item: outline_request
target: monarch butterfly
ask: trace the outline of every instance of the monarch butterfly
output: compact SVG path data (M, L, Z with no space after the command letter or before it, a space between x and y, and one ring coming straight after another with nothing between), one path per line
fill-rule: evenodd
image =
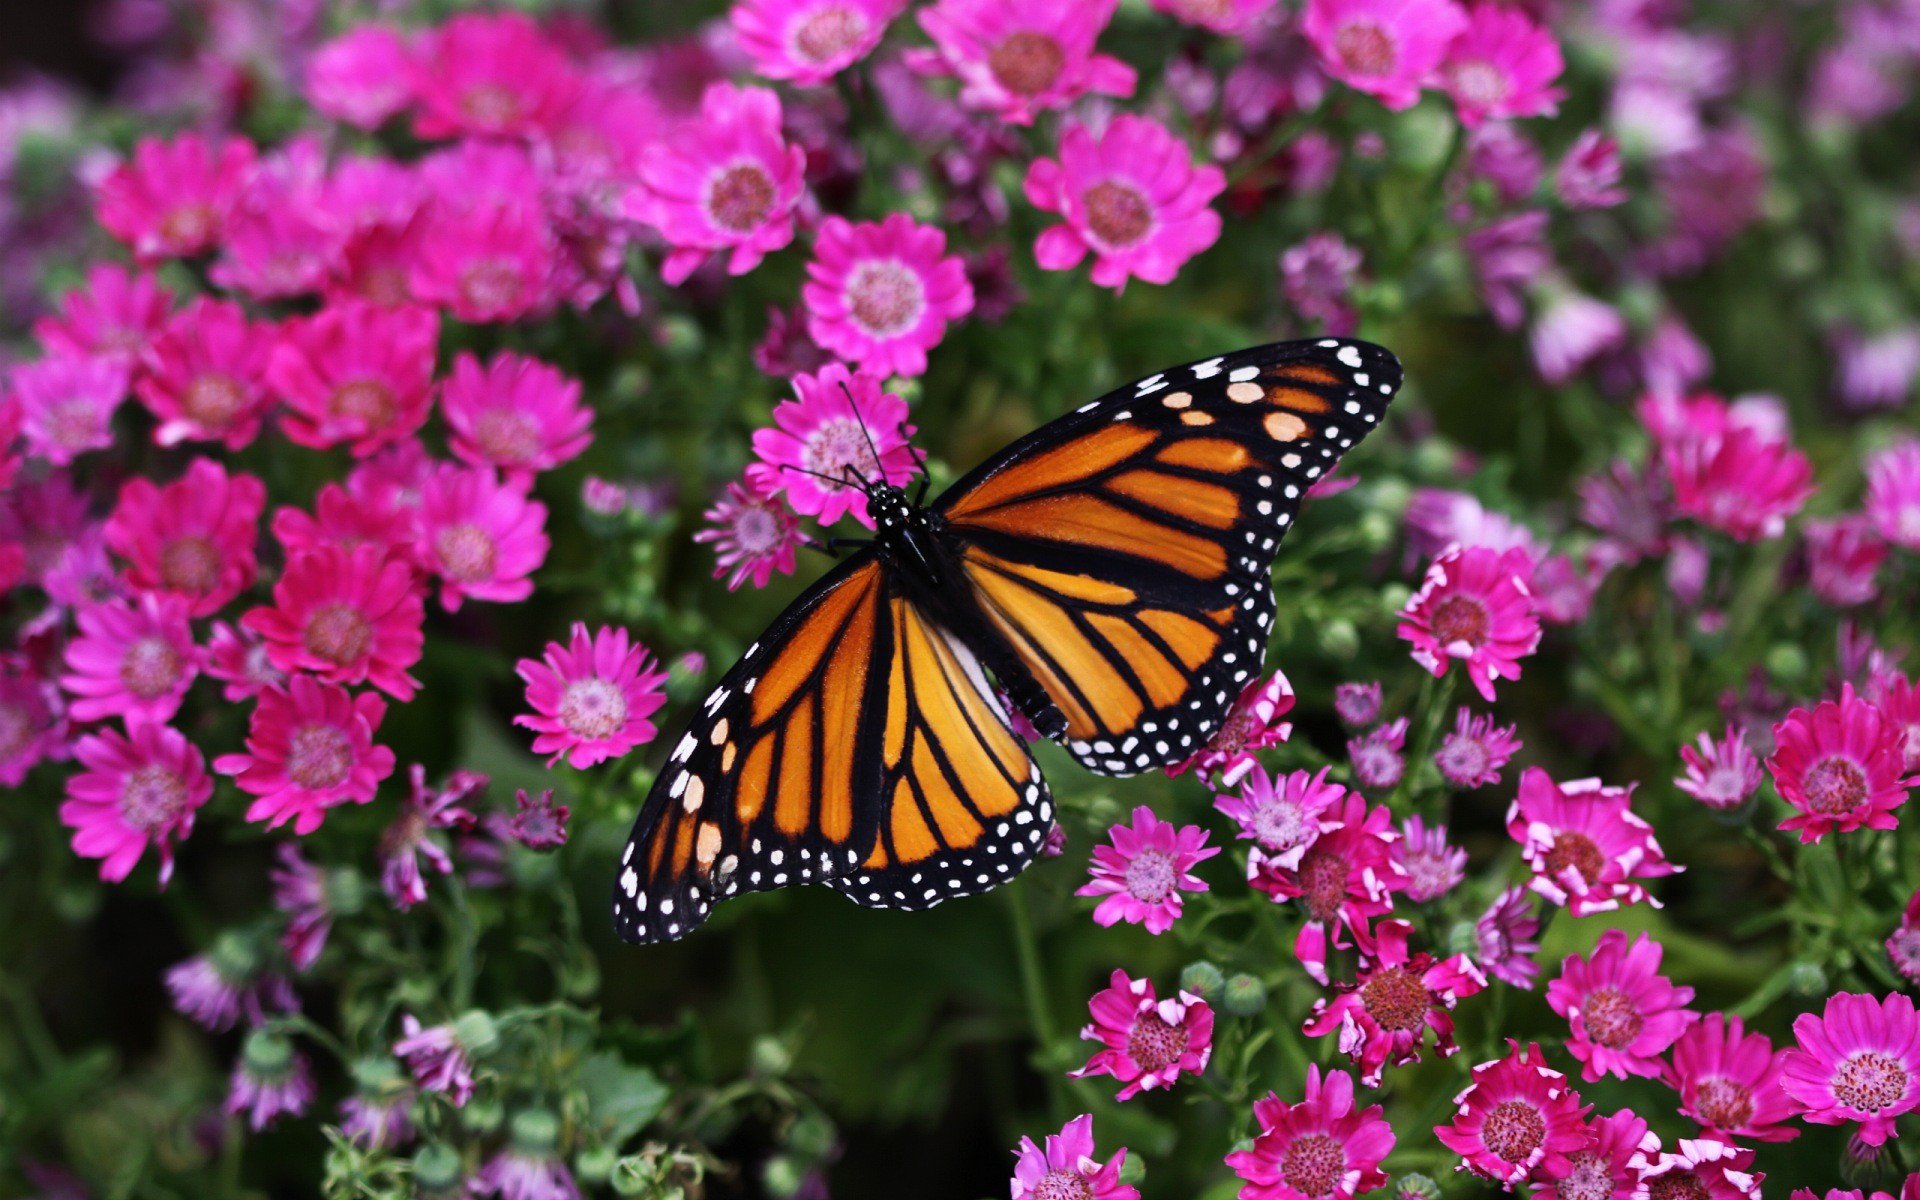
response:
M1054 819L1049 791L994 684L1043 736L1059 741L1083 767L1118 776L1174 764L1203 747L1248 679L1262 669L1274 610L1271 563L1305 491L1380 421L1402 378L1392 353L1361 341L1326 339L1272 344L1167 369L1113 391L1007 446L926 506L885 482L862 485L877 535L796 600L726 674L678 739L638 816L618 869L612 909L618 934L636 944L676 939L700 924L722 898L802 883L829 885L863 906L918 909L1004 884L1031 863Z

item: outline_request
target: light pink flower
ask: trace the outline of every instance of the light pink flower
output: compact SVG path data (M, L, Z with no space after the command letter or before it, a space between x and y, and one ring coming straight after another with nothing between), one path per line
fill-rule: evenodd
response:
M1302 1102L1288 1105L1273 1093L1255 1101L1254 1114L1258 1131L1249 1148L1229 1153L1224 1161L1244 1183L1238 1191L1238 1200L1347 1200L1385 1186L1389 1177L1379 1166L1395 1147L1396 1137L1379 1104L1357 1109L1352 1077L1344 1071L1321 1072L1316 1064L1307 1064Z
M887 26L905 7L905 0L738 0L728 14L740 47L752 61L754 71L765 78L790 81L801 86L820 86L830 81L839 71L867 56L877 46Z
M973 295L962 258L946 254L946 235L937 227L920 225L904 213L892 213L883 222L854 224L830 215L821 224L803 292L810 334L819 345L883 379L893 375L918 376L926 371L926 353L943 339L948 324L965 316L973 308Z
M266 639L267 656L283 672L308 672L325 681L340 684L369 683L401 701L411 700L420 684L406 672L420 658L424 642L424 606L408 563L390 558L385 545L363 543L357 546L320 545L294 556L273 588L274 605L251 608L242 619L242 625Z
M1920 889L1909 900L1901 916L1900 922L1884 943L1890 964L1899 975L1910 982L1920 982Z
M256 150L245 138L210 138L187 132L168 140L150 137L138 141L133 156L98 185L96 216L108 232L130 247L139 262L149 263L168 258L195 256L215 246L255 168Z
M1215 795L1214 808L1238 823L1238 837L1255 841L1272 856L1267 860L1276 867L1288 869L1298 868L1300 858L1321 832L1323 815L1347 793L1342 785L1326 782L1330 768L1323 767L1316 775L1301 770L1282 777L1270 778L1265 769L1255 764L1244 778L1238 796Z
M1446 780L1459 788L1476 788L1500 781L1502 770L1521 747L1516 726L1497 727L1491 714L1474 715L1464 706L1458 710L1455 729L1444 736L1434 755L1435 763Z
M1440 67L1453 40L1468 28L1468 18L1452 0L1308 0L1302 29L1325 70L1337 80L1376 97L1392 111L1410 108L1417 101L1422 83Z
M1541 630L1526 584L1533 566L1524 550L1510 549L1500 553L1480 546L1450 550L1432 561L1421 588L1402 611L1398 634L1413 644L1412 658L1437 678L1444 675L1453 661L1459 660L1484 700L1494 700L1494 680L1520 678L1519 659L1530 656L1538 646Z
M1674 985L1658 971L1664 948L1643 932L1630 945L1623 930L1608 929L1589 956L1574 955L1565 961L1559 976L1546 986L1548 1005L1571 1023L1567 1051L1584 1064L1583 1078L1591 1083L1611 1074L1618 1078L1661 1076L1665 1067L1661 1057L1687 1027L1698 1020L1698 1015L1685 1007L1693 998L1693 988Z
M1680 752L1687 774L1674 780L1675 787L1713 810L1729 812L1739 809L1758 788L1764 778L1759 760L1738 728L1729 723L1722 738L1715 740L1704 731L1697 735L1696 746L1681 746Z
M381 887L397 910L404 911L427 899L426 883L419 864L422 857L442 876L452 873L453 863L444 840L436 835L437 830L467 830L473 828L478 818L462 805L488 786L488 776L474 771L455 771L439 790L427 786L424 765L412 764L408 774L408 794L401 804L400 812L381 835L377 851L381 862Z
M521 659L515 669L526 684L526 699L533 712L514 717L514 724L536 731L533 753L550 756L549 767L564 757L576 769L620 757L658 734L651 716L664 704L667 673L653 669L650 653L623 629L604 626L590 636L584 622L574 623L568 644L548 643L542 661Z
M1543 769L1531 766L1521 776L1518 794L1507 813L1507 828L1533 873L1530 888L1551 902L1566 905L1573 916L1581 917L1642 901L1656 908L1661 906L1640 880L1674 874L1682 870L1666 860L1649 824L1629 810L1632 789L1602 785L1597 778L1556 783Z
M1562 1074L1545 1066L1538 1044L1522 1048L1511 1039L1509 1056L1473 1067L1471 1084L1454 1099L1458 1110L1451 1124L1433 1129L1441 1142L1463 1157L1460 1168L1511 1188L1535 1173L1564 1173L1570 1166L1569 1156L1589 1143L1584 1121L1591 1107L1584 1107Z
M918 464L908 441L916 430L906 423L909 408L903 399L882 390L881 377L863 368L852 371L835 362L814 375L800 374L792 380L797 400L782 402L773 409L775 428L756 430L751 441L759 461L747 467L746 483L765 497L783 494L794 511L828 526L848 514L871 529L875 524L865 505L862 486L881 482L900 487L911 480Z
M713 544L716 554L715 578L727 577L728 590L734 590L750 579L755 588L765 587L775 572L790 576L796 567L796 549L802 543L797 519L779 496L766 494L750 481L729 483L720 498L702 515L710 526L693 534L693 541Z
M145 477L134 477L123 484L118 503L105 528L106 544L128 562L122 578L131 590L178 594L192 601L192 615L201 618L217 611L253 581L257 568L255 553L258 523L265 503L265 485L255 476L241 474L230 477L224 467L211 459L195 458L181 478L161 488Z
M402 1015L402 1026L405 1036L393 1044L393 1053L405 1061L416 1082L423 1090L445 1094L454 1106L463 1107L471 1097L475 1088L471 1051L461 1038L460 1022L424 1027L411 1013ZM462 1018L470 1027L481 1024L468 1018Z
M1235 787L1257 764L1256 752L1284 742L1291 734L1293 723L1280 719L1294 707L1295 695L1284 673L1276 670L1269 678L1256 678L1247 684L1205 746L1189 758L1166 769L1168 776L1176 776L1193 769L1203 777L1214 777L1220 787Z
M581 404L581 382L538 360L502 351L483 367L472 353L460 353L440 391L440 408L450 430L450 446L455 456L470 464L499 467L511 483L529 483L535 474L565 463L580 454L591 442L592 409Z
M1158 1000L1150 979L1132 979L1123 971L1115 970L1107 988L1094 995L1088 1003L1093 1020L1080 1031L1083 1040L1100 1041L1104 1046L1081 1068L1068 1073L1072 1079L1107 1074L1124 1084L1115 1099L1123 1102L1144 1090L1171 1087L1181 1073L1198 1074L1204 1070L1210 1057L1214 1017L1208 1003L1184 991L1175 998Z
M268 366L267 380L288 405L282 428L290 440L315 449L346 443L355 457L363 458L383 447L410 437L422 427L430 412L440 322L434 311L414 307L388 308L357 301L329 305L312 317L288 320Z
M171 319L144 356L144 369L134 387L139 398L158 420L154 441L165 447L189 441L221 442L228 450L240 450L253 442L272 401L264 380L277 335L272 324L251 322L238 304L201 296Z
M1159 820L1148 806L1135 808L1131 826L1116 824L1107 831L1112 845L1095 846L1092 852L1091 881L1077 890L1076 896L1104 896L1092 915L1096 923L1108 927L1120 921L1144 925L1148 932L1156 935L1166 932L1183 911L1183 892L1207 892L1208 884L1190 872L1196 864L1219 853L1219 848L1206 846L1207 831L1199 826L1178 827Z
M550 543L545 530L546 506L528 498L525 490L501 482L490 469L442 465L429 476L421 491L415 557L420 566L439 578L439 600L445 611L457 611L465 598L502 603L523 600L533 592L532 573L544 563Z
M1338 1032L1340 1048L1361 1070L1361 1083L1379 1088L1385 1068L1420 1061L1427 1030L1434 1032L1434 1048L1442 1058L1457 1053L1451 1012L1459 999L1479 993L1487 985L1483 973L1464 954L1438 961L1425 952L1413 954L1408 947L1413 925L1403 920L1386 920L1375 927L1375 949L1363 955L1357 981L1335 985L1336 996L1318 1000L1302 1031L1310 1038Z
M1119 1181L1127 1151L1123 1147L1104 1165L1093 1158L1095 1147L1090 1113L1071 1119L1057 1135L1047 1135L1043 1148L1024 1136L1016 1153L1018 1157L1011 1188L1012 1200L1053 1200L1057 1197L1071 1197L1075 1200L1140 1200L1138 1190Z
M29 454L63 467L82 454L109 447L113 441L111 421L129 391L129 368L109 358L57 356L13 366L7 373L7 382Z
M34 323L34 335L48 355L104 358L134 370L139 365L146 349L167 322L174 294L159 286L151 271L133 271L114 263L98 263L89 269L85 286L72 288L63 295L58 313L42 316Z
M1546 242L1548 215L1543 209L1531 209L1500 218L1466 234L1460 241L1472 267L1479 293L1498 327L1515 331L1525 322L1525 290L1553 268L1554 257Z
M1674 1046L1665 1079L1680 1095L1680 1112L1700 1123L1705 1136L1727 1141L1785 1142L1798 1138L1800 1131L1785 1124L1798 1107L1780 1085L1787 1051L1776 1051L1765 1034L1745 1032L1741 1018L1714 1012L1687 1029Z
M1362 790L1377 794L1390 791L1398 786L1405 774L1404 744L1409 719L1402 717L1378 726L1360 735L1347 739L1347 753L1355 781Z
M1408 899L1419 904L1445 896L1462 882L1468 857L1465 849L1451 845L1447 840L1447 826L1438 824L1430 826L1416 813L1401 824L1401 837L1391 845L1391 857L1408 879L1405 892Z
M1865 510L1882 537L1892 544L1909 551L1920 551L1920 438L1902 437L1887 448L1867 454L1865 466L1866 482Z
M1540 970L1532 957L1540 948L1538 940L1540 922L1526 889L1515 886L1507 889L1492 902L1476 923L1474 960L1490 975L1516 987L1530 990Z
M951 76L961 80L959 100L964 107L987 111L1012 124L1030 125L1039 111L1064 108L1088 91L1122 98L1133 94L1137 73L1120 60L1094 52L1094 44L1111 19L1118 0L1090 0L1070 5L1031 5L1012 0L941 0L919 11L918 21L935 44L935 49L909 51L905 59L912 68L925 74Z
M1773 728L1776 751L1766 764L1779 794L1799 812L1781 823L1782 831L1797 830L1802 843L1817 842L1829 832L1851 832L1860 828L1893 829L1898 823L1893 812L1906 802L1910 788L1920 783L1920 776L1905 776L1905 730L1886 720L1874 704L1856 695L1851 684L1843 684L1839 701L1824 700L1811 711L1797 707Z
M282 1116L302 1116L315 1098L316 1090L308 1060L279 1034L257 1029L245 1041L241 1058L232 1075L225 1111L230 1115L246 1114L249 1129L257 1133L272 1125Z
M418 39L412 54L411 88L416 105L415 133L424 138L533 136L562 113L582 88L580 75L563 50L531 18L519 13L460 13Z
M352 697L345 689L295 674L285 690L274 688L263 691L252 714L245 752L220 756L214 763L216 772L235 777L235 786L257 798L245 813L248 821L265 821L273 829L292 819L295 833L305 836L321 826L327 809L349 802L364 804L373 799L380 780L391 774L396 762L391 750L372 741L388 705L371 692Z
M1350 727L1363 728L1373 724L1380 716L1384 689L1379 681L1341 683L1335 687L1334 708L1342 722Z
M115 884L125 879L151 844L160 857L159 880L163 887L173 874L173 841L191 835L196 811L212 797L213 785L201 753L176 729L157 723L132 723L126 736L111 728L82 737L74 745L74 755L85 769L67 779L67 799L59 806L60 821L73 830L72 848L79 856L101 859L100 878Z
M1331 335L1351 336L1359 319L1352 301L1352 289L1364 260L1362 252L1331 230L1319 230L1281 253L1279 260L1283 289L1288 302L1306 322L1316 323Z
M180 596L146 593L131 602L114 599L102 600L80 607L75 614L80 634L66 646L66 672L59 682L74 698L69 711L76 720L93 721L120 715L129 725L167 721L176 713L200 666L201 654L188 625L189 602Z
M1552 34L1523 11L1479 3L1468 10L1466 26L1454 38L1438 71L1439 82L1454 100L1461 122L1471 129L1490 119L1552 115L1565 92L1550 85L1565 69L1559 45Z
M371 132L408 105L413 99L411 60L407 40L399 31L380 24L356 25L317 48L306 63L303 92L309 103L321 114Z
M1243 36L1256 28L1275 7L1275 0L1149 0L1153 7L1186 24L1197 26L1225 36Z
M231 703L255 698L266 687L284 687L287 675L272 664L263 641L250 633L242 633L222 620L211 623L203 668L207 676L223 682L222 698Z
M1536 311L1528 339L1536 367L1545 382L1555 385L1565 384L1593 359L1624 342L1629 332L1625 320L1615 307L1579 292L1560 282L1544 285L1544 297Z

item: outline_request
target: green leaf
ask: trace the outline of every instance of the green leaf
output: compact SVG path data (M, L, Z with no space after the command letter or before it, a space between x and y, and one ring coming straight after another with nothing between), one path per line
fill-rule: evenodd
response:
M671 1095L671 1089L650 1070L628 1064L618 1054L603 1052L589 1057L580 1070L579 1083L588 1103L591 1118L608 1145L618 1147L657 1116Z

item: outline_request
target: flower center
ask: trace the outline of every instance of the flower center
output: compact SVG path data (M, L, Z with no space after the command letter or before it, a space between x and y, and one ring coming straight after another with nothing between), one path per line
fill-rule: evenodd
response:
M122 659L119 673L122 683L131 694L141 700L149 701L165 695L178 684L183 668L182 657L169 641L160 636L147 636L129 645Z
M1162 903L1174 890L1176 879L1175 865L1171 857L1164 852L1153 849L1145 849L1135 856L1126 867L1125 878L1128 891L1137 900L1150 904Z
M74 450L83 449L101 433L102 423L99 407L90 397L75 396L55 403L47 411L46 428L51 440L62 447Z
M373 628L366 616L356 607L344 602L335 602L316 609L310 616L303 633L303 642L306 649L315 656L336 665L344 665L357 661L366 655L372 642Z
M479 525L470 522L451 525L438 532L433 543L444 573L461 582L476 582L490 579L495 571L497 548L491 535Z
M1612 1049L1622 1049L1632 1044L1642 1030L1643 1018L1635 1003L1624 993L1615 987L1602 987L1589 994L1580 1010L1582 1023L1590 1040L1598 1045Z
M1362 786L1370 790L1380 790L1395 786L1401 779L1404 769L1404 760L1393 748L1378 741L1369 739L1351 747L1350 756L1357 776Z
M725 231L744 234L757 229L771 213L777 196L775 185L765 170L757 164L748 162L730 166L714 175L708 185L705 209L712 224Z
M328 401L329 415L355 422L364 428L380 429L393 419L396 409L396 398L392 390L383 382L375 379L356 379L343 384L334 391Z
M1617 1184L1604 1157L1593 1150L1584 1150L1569 1156L1570 1168L1562 1179L1558 1181L1555 1191L1560 1200L1611 1200Z
M1092 1200L1094 1192L1086 1178L1077 1172L1058 1168L1046 1174L1035 1187L1032 1195L1035 1200Z
M1313 920L1325 922L1335 919L1346 899L1349 864L1344 857L1334 853L1315 849L1308 852L1299 869L1299 883L1308 913Z
M595 740L610 737L625 726L629 712L626 697L618 687L604 679L593 677L570 682L562 696L557 714L571 732L584 739Z
M172 825L187 808L188 793L185 781L166 765L151 762L128 773L121 791L120 804L123 821L131 829L150 836Z
M1282 797L1276 796L1261 803L1253 810L1251 823L1256 837L1262 844L1275 849L1286 849L1306 840L1309 828L1302 811L1297 805Z
M1034 97L1052 86L1064 68L1066 56L1060 42L1047 35L1030 30L1011 34L996 46L988 57L988 67L995 79L1009 91L1021 96Z
M1832 756L1815 763L1804 775L1802 785L1808 804L1814 812L1827 815L1841 815L1853 811L1866 801L1869 792L1867 775L1858 763L1848 758Z
M837 5L824 5L807 14L797 23L792 36L792 46L797 58L815 65L823 64L854 51L868 32L868 23L859 12Z
M1490 109L1508 96L1511 89L1507 74L1486 60L1474 59L1453 64L1448 72L1452 90L1469 108Z
M210 372L196 377L185 388L181 401L182 409L190 420L206 429L224 429L245 408L245 390L233 376L219 372Z
M1169 1024L1155 1012L1150 1011L1137 1016L1128 1038L1128 1055L1148 1073L1158 1073L1177 1061L1187 1050L1190 1034L1186 1027Z
M1443 773L1452 781L1478 781L1486 777L1491 767L1491 757L1485 744L1478 739L1470 736L1448 735L1436 756L1437 764Z
M1544 858L1548 872L1557 877L1570 868L1576 871L1587 885L1591 886L1600 880L1606 860L1595 842L1587 835L1573 831L1559 831Z
M1710 1200L1711 1193L1692 1170L1665 1174L1647 1181L1649 1200Z
M1336 51L1348 70L1358 75L1379 76L1391 74L1398 58L1395 42L1385 29L1372 21L1355 20L1341 27L1334 37Z
M517 121L522 109L520 99L511 89L495 83L483 83L467 89L460 95L459 106L462 113L471 123L484 127L499 128Z
M320 791L336 787L348 778L354 759L352 741L346 732L334 725L319 724L303 726L295 730L289 739L285 770L286 777L299 787L311 791Z
M1545 1142L1546 1122L1537 1106L1522 1100L1508 1100L1497 1105L1487 1114L1482 1126L1482 1141L1493 1154L1509 1164L1523 1164Z
M1866 1051L1852 1055L1842 1062L1833 1074L1830 1085L1835 1097L1851 1108L1869 1114L1876 1113L1897 1103L1905 1097L1911 1080L1908 1070L1897 1057L1877 1051Z
M846 288L845 300L854 320L872 337L883 338L901 335L916 324L925 308L925 289L917 273L896 261L871 261L862 263L852 272Z
M1702 789L1710 806L1720 808L1734 808L1746 797L1747 789L1745 775L1741 770L1730 766L1717 766L1709 773Z
M165 545L159 556L159 574L164 585L169 590L190 594L203 594L211 591L218 585L222 563L221 556L211 540L203 536L190 534L175 539Z
M1151 229L1153 210L1143 193L1131 185L1114 180L1105 180L1087 189L1082 198L1089 228L1106 246L1122 248L1138 243Z
M484 313L509 312L522 294L525 282L519 268L512 260L503 258L482 258L469 264L461 276L460 285L461 295L470 309Z
M1903 928L1897 930L1887 939L1886 950L1896 970L1910 980L1920 980L1920 928ZM7 749L10 743L4 732L0 732L0 762L8 758ZM0 714L0 722L4 722L4 714ZM0 723L0 731L4 731L4 725Z
M1466 596L1456 595L1447 597L1436 605L1429 619L1429 624L1435 636L1447 647L1462 642L1473 648L1478 648L1486 641L1491 621L1485 608L1478 600Z
M480 413L475 423L475 439L489 458L498 463L513 465L527 463L534 459L540 447L538 422L529 414L502 408L492 408Z
M1432 1004L1432 992L1408 966L1396 966L1375 972L1361 988L1361 999L1368 1012L1383 1029L1398 1032L1409 1032L1421 1029Z
M159 225L159 233L163 242L177 252L197 250L211 239L216 221L216 216L211 207L203 203L190 203L179 206L168 212Z
M1303 1196L1312 1197L1330 1196L1338 1188L1347 1167L1346 1151L1337 1139L1325 1133L1309 1133L1296 1138L1287 1148L1280 1160L1280 1176L1286 1185Z
M1407 854L1403 865L1409 876L1408 897L1417 903L1423 903L1441 896L1451 889L1455 881L1453 868L1445 853L1422 850Z
M781 524L775 515L764 506L757 505L740 511L733 523L734 538L740 550L747 555L758 555L767 553L777 548L781 543Z
M1718 1130L1730 1132L1743 1127L1752 1115L1754 1107L1751 1091L1745 1084L1729 1078L1716 1076L1703 1079L1697 1084L1694 1108L1704 1123Z
M837 481L844 477L846 468L852 467L852 477L862 480L877 479L881 473L880 463L874 457L866 436L858 422L846 419L834 419L823 422L807 438L802 455L806 468Z

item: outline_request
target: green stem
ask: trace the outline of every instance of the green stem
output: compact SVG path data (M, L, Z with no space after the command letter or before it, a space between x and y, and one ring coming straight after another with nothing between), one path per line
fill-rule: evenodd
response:
M1029 1021L1036 1038L1043 1046L1051 1046L1056 1034L1051 1015L1040 965L1038 947L1024 886L1007 887L1014 930L1017 956Z
M1415 708L1414 720L1417 724L1414 744L1406 758L1402 778L1389 797L1388 804L1391 811L1404 815L1416 785L1416 781L1431 753L1446 711L1451 704L1457 673L1450 669L1437 680L1430 675L1423 680Z

